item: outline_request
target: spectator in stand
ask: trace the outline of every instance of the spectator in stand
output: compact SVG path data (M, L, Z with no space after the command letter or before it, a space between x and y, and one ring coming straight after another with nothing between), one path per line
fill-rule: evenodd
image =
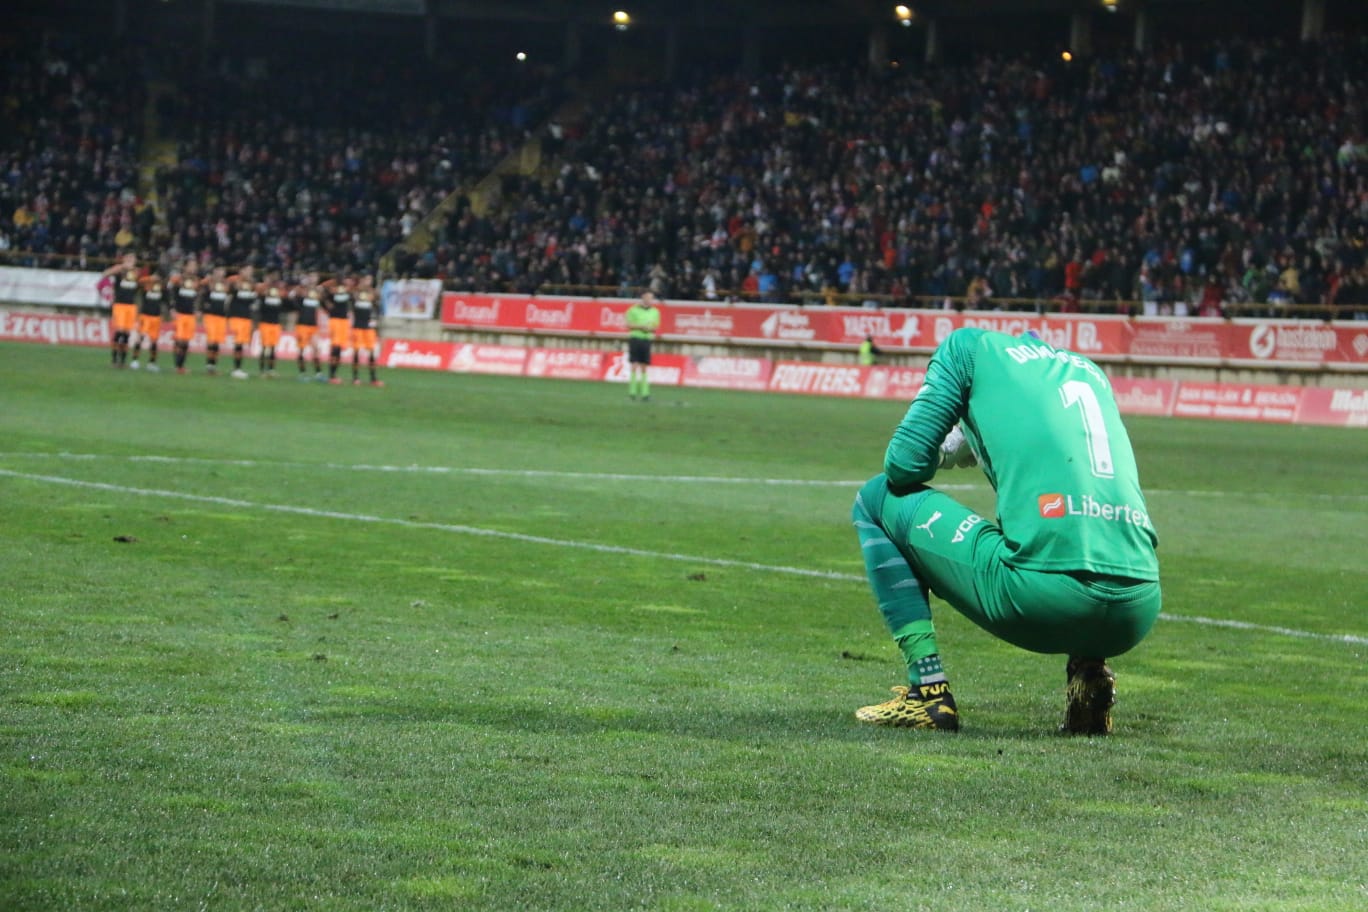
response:
M972 279L984 276L1000 293L985 306L1024 295L1045 306L1117 308L1141 290L1141 268L1149 268L1147 307L1196 311L1212 275L1224 289L1251 265L1264 266L1289 248L1303 286L1293 299L1324 297L1326 268L1368 216L1358 202L1368 191L1358 137L1363 131L1362 93L1368 45L1328 37L1312 53L1280 41L1224 40L1194 53L1179 50L1070 64L998 57L883 76L852 68L783 69L754 81L712 74L677 86L635 86L563 130L565 153L551 178L506 185L506 206L477 218L464 208L450 219L435 258L452 284L486 290L517 287L527 276L566 286L611 285L640 274L640 261L659 262L684 296L760 295L756 253L775 278L770 296L801 302L827 286L907 303L967 295Z
M1143 308L1178 313L1210 307L1209 288L1224 289L1221 306L1322 316L1343 299L1336 287L1363 267L1368 243L1367 42L1330 36L1310 46L1286 40L1229 38L1207 44L1064 63L1003 54L875 74L860 66L782 67L755 79L707 70L671 85L633 85L589 106L576 122L556 120L540 174L504 178L493 208L457 204L422 257L398 250L398 269L478 291L655 287L676 296L719 300L738 295L801 303L854 293L852 300L904 304L964 300L979 276L997 292L981 306L1115 308L1138 296ZM180 136L180 161L157 176L163 223L135 190L146 81L142 59L127 48L90 50L51 42L21 51L0 78L0 227L12 247L68 265L115 254L120 240L160 251L167 271L184 256L237 267L248 261L292 275L335 268L367 273L453 189L472 184L522 143L555 106L549 74L473 67L452 78L399 63L298 53L269 59L260 73L228 57L206 77L179 78L158 113Z
M0 78L0 222L5 227L10 248L34 254L20 262L36 266L81 266L90 258L112 258L127 248L146 248L151 240L152 211L136 194L137 145L144 99L142 68L136 52L126 47L85 48L56 39L8 50Z
M253 261L290 272L338 268L371 273L380 257L411 235L422 218L457 187L477 181L528 138L529 120L545 116L556 99L546 72L523 68L517 73L474 68L457 75L418 72L414 63L387 66L368 60L341 63L334 54L319 59L303 52L268 60L264 74L232 65L186 84L167 106L180 138L179 164L158 173L158 187L165 202L170 244L195 252L209 249L216 260L234 263Z

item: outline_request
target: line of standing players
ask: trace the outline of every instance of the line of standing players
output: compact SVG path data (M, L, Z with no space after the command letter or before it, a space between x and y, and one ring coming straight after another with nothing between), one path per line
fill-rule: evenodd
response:
M220 354L226 355L230 337L234 379L248 379L242 360L255 330L260 336L259 373L265 377L276 377L276 356L285 317L291 316L298 349L299 380L324 380L320 341L317 337L321 314L327 314L328 383L341 384L338 372L344 350L352 349L352 383L359 385L363 354L371 386L384 386L377 374L379 295L370 276L350 276L321 280L315 273L295 282L285 281L275 269L258 279L252 266L244 266L232 276L222 267L214 267L207 277L200 276L197 261L188 259L180 271L163 278L157 270L141 271L132 253L103 273L113 279L111 363L116 367L139 368L141 347L148 346L147 370L158 372L158 342L168 309L173 322L174 362L177 373L185 373L190 344L202 324L206 345L206 373L217 374Z

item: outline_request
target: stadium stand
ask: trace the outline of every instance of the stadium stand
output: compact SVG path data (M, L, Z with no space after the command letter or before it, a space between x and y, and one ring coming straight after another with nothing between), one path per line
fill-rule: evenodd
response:
M588 99L579 118L547 126L560 100L551 73L529 69L523 81L471 72L454 84L417 68L348 66L298 55L178 77L154 106L178 149L177 161L155 174L159 217L137 183L149 68L133 49L44 46L15 55L4 70L0 245L10 263L76 266L132 246L168 263L185 256L271 268L370 271L452 190L471 186L534 134L550 154L536 177L505 177L497 206L458 205L429 249L403 253L396 269L473 290L618 292L647 286L663 296L807 303L836 301L983 308L1368 316L1368 139L1363 108L1368 42L1334 37L1315 43L1231 39L1200 47L1067 63L998 56L877 74L853 65L783 68L754 79L710 71L663 85L631 85Z
M26 252L27 258L6 260L30 265L75 266L88 259L112 257L122 248L150 244L155 214L135 192L145 80L136 54L124 47L91 47L55 41L42 45L11 48L0 71L0 160L5 168L0 183L0 250Z
M631 87L594 106L572 130L558 168L545 181L510 187L508 206L484 219L464 210L451 219L440 255L444 275L461 288L507 290L650 287L660 293L702 300L723 295L773 301L859 300L980 307L1141 308L1150 312L1213 313L1233 304L1255 313L1295 312L1297 304L1362 310L1368 193L1363 98L1366 44L1333 39L1317 44L1226 41L1194 53L1181 50L1070 64L996 58L879 78L860 68L789 69L754 80L712 76L681 87Z
M358 68L298 55L271 61L267 76L216 73L192 81L167 102L167 119L174 124L179 145L178 164L159 173L159 191L165 202L171 250L288 270L374 270L378 259L411 232L418 221L449 193L487 173L499 160L524 143L532 124L546 117L554 98L547 82L509 80L468 71L463 83L439 78L416 67Z

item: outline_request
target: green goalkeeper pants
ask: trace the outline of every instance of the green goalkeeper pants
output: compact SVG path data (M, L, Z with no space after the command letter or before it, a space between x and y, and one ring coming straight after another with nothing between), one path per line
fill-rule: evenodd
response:
M902 496L891 493L883 474L866 483L856 500L853 515L871 583L890 630L897 632L929 625L930 615L926 592L931 591L982 628L1017 647L1040 653L1106 658L1129 651L1147 635L1161 611L1160 583L1084 573L1043 572L1016 567L1005 560L1008 551L1000 528L942 492L922 486Z

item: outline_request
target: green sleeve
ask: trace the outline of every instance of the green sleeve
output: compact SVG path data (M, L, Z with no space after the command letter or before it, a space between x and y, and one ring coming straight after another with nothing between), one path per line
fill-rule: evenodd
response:
M885 453L884 471L893 490L928 481L935 475L940 461L940 446L952 428L966 413L973 371L973 351L984 330L965 327L953 332L938 346L929 363L923 385L896 429Z

